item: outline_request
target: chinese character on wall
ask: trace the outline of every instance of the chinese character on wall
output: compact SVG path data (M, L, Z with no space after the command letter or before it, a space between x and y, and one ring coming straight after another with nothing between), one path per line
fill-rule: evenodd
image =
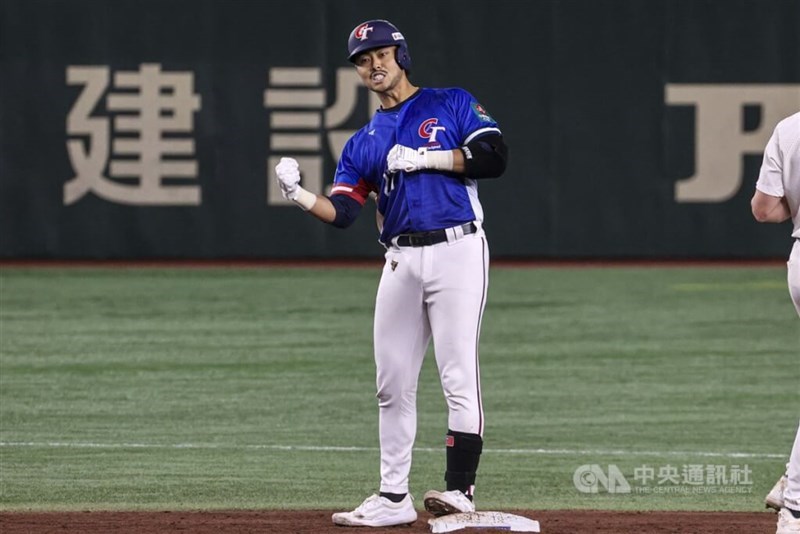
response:
M194 77L192 72L163 72L160 64L141 64L139 71L118 71L113 74L113 86L108 90L112 75L108 66L71 66L67 68L67 84L84 86L67 117L67 148L74 175L64 186L64 205L73 204L90 193L111 202L134 205L199 205L201 201L201 188L195 183L198 173L193 134L195 112L200 109L201 98L194 92Z
M274 174L274 168L281 157L292 157L297 160L302 171L303 188L315 193L323 193L323 178L324 144L326 140L334 161L338 161L342 148L354 131L343 129L334 129L341 126L353 115L357 108L360 81L352 68L341 68L337 70L336 89L336 101L326 109L327 94L322 84L322 69L317 67L307 68L270 68L269 73L268 88L264 93L264 105L270 112L270 156L267 162L267 204L272 205L291 205L292 203L282 198ZM374 94L370 93L368 102L370 118L379 106L379 102Z

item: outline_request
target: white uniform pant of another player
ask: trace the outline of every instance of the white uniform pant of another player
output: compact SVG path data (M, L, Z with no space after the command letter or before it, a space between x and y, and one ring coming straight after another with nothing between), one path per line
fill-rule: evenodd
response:
M377 294L374 327L375 358L377 369L377 396L379 400L379 431L381 451L381 492L406 493L417 424L416 401L418 378L431 337L441 382L448 408L448 425L450 430L483 435L483 413L479 380L478 341L488 282L489 251L483 231L468 235L448 230L449 241L425 247L390 247L385 254L386 260Z
M796 239L789 260L787 264L788 268L788 284L791 297L798 314L800 316L800 239Z
M784 506L796 511L800 511L800 426L799 426L791 453L787 473L787 482L783 497L784 499Z

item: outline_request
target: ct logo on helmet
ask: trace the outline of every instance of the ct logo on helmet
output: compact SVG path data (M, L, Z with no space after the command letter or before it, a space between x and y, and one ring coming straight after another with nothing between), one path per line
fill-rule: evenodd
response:
M374 30L373 26L369 26L369 23L365 23L356 28L354 32L354 37L362 41L368 39L368 33Z

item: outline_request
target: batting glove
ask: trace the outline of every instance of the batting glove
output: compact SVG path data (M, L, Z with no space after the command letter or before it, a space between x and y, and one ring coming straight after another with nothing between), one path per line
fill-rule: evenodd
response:
M453 169L453 158L452 151L448 150L436 151L429 151L423 148L418 150L398 144L392 147L387 156L387 173L392 174L399 171L408 172L413 172L426 169L433 169L449 171Z
M282 157L275 168L278 185L284 198L293 202L305 211L310 210L316 202L317 198L316 194L310 192L303 188L299 184L300 180L299 163L293 158Z
M289 200L295 200L297 197L300 179L299 166L297 161L292 158L282 157L275 168L277 177L277 181L283 197Z

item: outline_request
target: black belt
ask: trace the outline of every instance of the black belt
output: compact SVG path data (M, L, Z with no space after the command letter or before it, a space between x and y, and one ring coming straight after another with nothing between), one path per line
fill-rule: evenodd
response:
M433 245L447 241L447 229L438 230L406 234L401 234L392 240L397 246L405 247L403 246L417 247ZM477 232L477 226L472 222L468 222L460 226L464 235L472 234Z

